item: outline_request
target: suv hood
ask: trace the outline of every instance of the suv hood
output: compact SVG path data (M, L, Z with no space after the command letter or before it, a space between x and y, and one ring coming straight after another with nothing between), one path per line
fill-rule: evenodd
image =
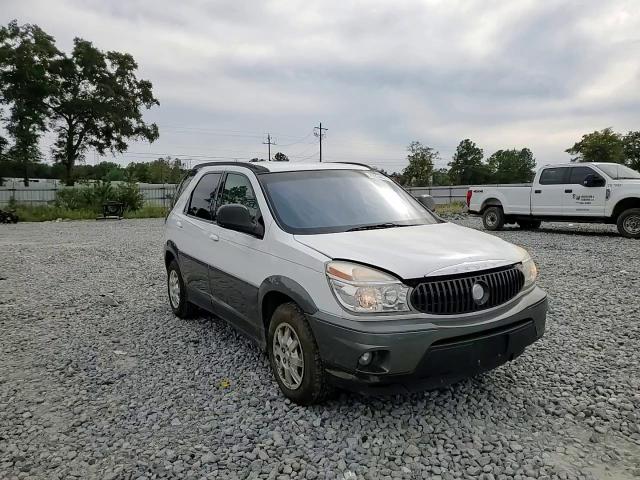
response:
M349 260L374 266L391 272L403 279L412 279L430 275L445 275L475 271L517 263L523 260L523 250L492 235L451 223L427 225L313 235L294 235L297 241L333 259Z

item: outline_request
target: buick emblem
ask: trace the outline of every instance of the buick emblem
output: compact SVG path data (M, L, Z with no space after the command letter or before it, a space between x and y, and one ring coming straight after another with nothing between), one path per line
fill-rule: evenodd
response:
M489 290L487 285L483 282L479 281L473 284L472 291L472 297L475 303L479 305L483 305L487 302L489 295Z

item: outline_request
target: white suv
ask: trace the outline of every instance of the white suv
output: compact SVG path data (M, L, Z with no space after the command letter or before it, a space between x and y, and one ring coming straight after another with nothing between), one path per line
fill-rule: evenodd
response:
M333 164L265 163L207 163L194 168L181 183L174 206L166 219L165 260L171 309L181 318L193 315L198 307L221 317L266 349L278 384L285 396L302 405L321 401L335 385L368 392L399 391L434 388L495 367L520 355L526 346L543 336L547 307L546 294L535 285L537 268L525 250L488 234L443 221L386 176L361 164Z

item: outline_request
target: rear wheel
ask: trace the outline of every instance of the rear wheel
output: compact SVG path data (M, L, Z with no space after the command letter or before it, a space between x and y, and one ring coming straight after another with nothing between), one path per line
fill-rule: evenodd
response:
M617 227L620 234L625 237L630 238L640 239L640 208L633 208L626 210L620 214L617 220Z
M541 221L535 220L519 220L517 223L521 229L530 230L538 229L541 225Z
M501 207L493 206L486 209L483 214L483 224L486 229L492 231L500 230L504 227L505 219L503 211Z
M270 322L267 348L270 362L276 380L281 390L287 398L300 405L308 405L322 402L332 390L329 386L316 342L304 312L295 303L286 303L277 307L273 314Z
M170 305L173 312L177 317L185 319L194 317L197 312L197 307L189 302L187 300L186 289L178 264L176 260L172 260L167 267L167 287Z

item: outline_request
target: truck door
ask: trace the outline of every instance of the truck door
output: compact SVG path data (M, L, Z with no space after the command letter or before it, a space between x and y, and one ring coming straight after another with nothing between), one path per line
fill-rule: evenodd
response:
M588 166L577 166L571 168L571 171L568 184L566 185L563 206L563 215L568 216L587 216L600 217L604 216L606 196L606 182L603 176Z
M542 170L539 177L538 182L534 183L532 187L531 198L531 215L550 216L560 216L563 212L563 200L565 195L564 191L568 180L570 168L566 167L547 167Z

